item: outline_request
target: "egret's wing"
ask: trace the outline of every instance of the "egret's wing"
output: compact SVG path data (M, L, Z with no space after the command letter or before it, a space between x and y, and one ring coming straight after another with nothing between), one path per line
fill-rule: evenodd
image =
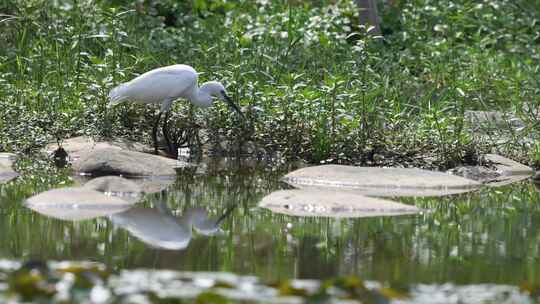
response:
M188 69L182 68L174 68L174 66L153 70L142 75L125 84L121 89L122 94L131 100L147 103L160 103L166 100L175 99L181 97L187 97L197 85L197 74L192 68Z

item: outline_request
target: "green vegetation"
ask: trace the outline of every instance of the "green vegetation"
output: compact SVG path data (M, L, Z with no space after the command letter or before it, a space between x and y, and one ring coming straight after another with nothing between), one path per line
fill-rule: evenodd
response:
M105 106L107 93L115 85L155 67L176 63L187 63L202 72L201 79L221 79L248 116L249 123L242 123L222 105L208 111L196 110L184 102L176 103L173 118L178 128L206 128L216 142L224 138L237 143L252 141L270 156L278 152L290 159L300 158L313 162L343 162L368 165L391 164L444 168L464 162L475 162L478 153L496 149L530 164L539 165L540 43L540 2L536 0L457 1L453 0L380 1L384 39L367 36L365 28L357 24L357 10L351 1L247 1L203 0L179 2L170 0L120 1L30 1L2 0L0 4L2 15L0 25L0 104L2 116L0 123L0 150L31 153L49 141L84 134L102 137L119 136L148 141L155 108L127 104L109 111ZM471 136L463 113L467 110L501 111L513 114L525 123L521 128L502 127L491 136L499 141Z

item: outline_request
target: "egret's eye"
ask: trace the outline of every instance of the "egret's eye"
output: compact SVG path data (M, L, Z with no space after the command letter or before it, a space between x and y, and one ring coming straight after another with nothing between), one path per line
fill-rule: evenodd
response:
M220 93L224 96L225 95L225 91L223 90L221 90Z

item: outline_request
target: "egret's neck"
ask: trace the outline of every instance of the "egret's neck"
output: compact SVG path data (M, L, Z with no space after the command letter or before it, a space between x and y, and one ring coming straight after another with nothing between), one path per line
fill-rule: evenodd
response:
M211 94L205 89L204 85L200 88L195 88L192 93L191 96L190 101L195 105L201 107L207 107L211 106L213 102Z

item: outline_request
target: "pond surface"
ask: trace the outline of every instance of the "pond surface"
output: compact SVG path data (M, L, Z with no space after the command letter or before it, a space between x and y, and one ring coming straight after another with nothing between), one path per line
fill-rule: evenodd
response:
M210 162L196 169L182 170L168 190L146 195L132 208L126 211L88 220L70 221L44 216L25 207L23 203L30 195L41 191L21 187L16 183L0 186L0 259L19 260L80 260L101 262L113 270L143 268L188 271L221 271L257 276L262 282L272 282L290 278L323 279L350 274L400 289L419 284L453 283L459 285L490 283L509 285L540 284L540 195L534 184L527 181L498 188L485 187L478 191L465 194L434 198L393 198L398 201L431 210L418 215L353 219L305 218L282 215L257 207L258 202L266 195L276 190L289 188L278 179L287 171L235 163ZM193 230L181 224L187 215L205 211L216 220L202 223ZM166 239L177 238L174 243L163 242L163 234Z

